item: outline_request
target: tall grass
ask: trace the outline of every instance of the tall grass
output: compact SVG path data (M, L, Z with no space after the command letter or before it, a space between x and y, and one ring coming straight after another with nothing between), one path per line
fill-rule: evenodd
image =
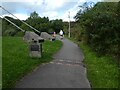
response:
M3 88L9 88L14 87L16 82L26 74L34 69L34 68L42 63L48 62L52 60L52 56L55 52L59 50L62 45L62 42L58 41L53 42L49 41L45 41L43 44L43 54L42 58L30 58L29 55L29 49L28 44L27 44L23 41L21 37L3 37L2 43L3 43L2 53L3 67L2 66L3 70L2 75L3 75L2 79Z

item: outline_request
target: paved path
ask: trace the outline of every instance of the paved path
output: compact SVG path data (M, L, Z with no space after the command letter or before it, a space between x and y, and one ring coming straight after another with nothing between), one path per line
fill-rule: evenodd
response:
M47 64L41 65L34 71L28 75L23 78L16 86L16 88L90 88L90 85L87 79L86 74L86 70L83 63L82 64L83 58L84 58L82 53L79 47L75 44L69 40L68 39L64 39L63 42L63 46L59 52L53 56L54 58L55 59L51 62Z

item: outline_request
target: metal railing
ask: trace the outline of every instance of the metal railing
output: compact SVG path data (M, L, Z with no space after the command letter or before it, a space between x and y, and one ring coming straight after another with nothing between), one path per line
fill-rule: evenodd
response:
M39 33L41 32L39 31L27 23L21 20L13 14L7 10L2 6L0 6L1 10L2 9L11 15L16 18L29 27L35 31ZM16 27L22 31L25 32L25 30L24 30L15 24L11 21L4 17L2 16L4 15L1 15L2 17L3 18L7 21L9 22Z

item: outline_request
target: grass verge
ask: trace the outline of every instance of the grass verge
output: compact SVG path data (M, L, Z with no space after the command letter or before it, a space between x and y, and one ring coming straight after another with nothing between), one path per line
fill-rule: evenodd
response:
M119 79L118 79L119 77L118 66L116 62L115 61L114 59L109 56L104 56L98 57L95 52L92 51L88 46L84 44L80 44L80 47L83 49L85 57L85 61L84 61L87 67L87 75L90 82L91 82L92 88L118 88L119 83Z
M0 90L2 87L2 37L0 35Z
M119 88L120 86L119 87L120 83L119 76L120 75L118 63L110 56L104 56L98 57L98 55L90 49L91 48L87 45L77 41L73 38L67 38L73 41L78 44L83 51L84 53L85 58L84 63L86 64L87 72L87 76L89 81L90 81L92 88Z
M36 67L42 63L48 62L52 60L52 58L53 60L52 55L55 53L61 48L62 44L62 42L60 41L55 41L53 42L49 41L45 41L43 44L43 54L42 58L30 58L29 55L29 48L27 44L27 43L24 42L21 37L3 37L2 40L2 66L3 64L2 70L3 68L2 75L2 87L5 88L13 88L18 80L20 80L20 78L21 78L26 74L31 71Z

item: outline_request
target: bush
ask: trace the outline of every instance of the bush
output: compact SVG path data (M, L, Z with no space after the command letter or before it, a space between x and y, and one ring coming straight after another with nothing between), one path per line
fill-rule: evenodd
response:
M81 24L80 25L83 29L80 30L84 30L83 32L84 36L83 34L84 37L83 37L85 41L92 49L98 53L98 55L102 55L107 54L113 55L120 56L120 48L117 46L120 46L120 29L119 31L120 25L120 1L119 3L115 2L100 2L102 3L97 3L94 7L84 11L85 12L80 12L80 14L76 14L80 16L76 16L80 19L77 21Z

